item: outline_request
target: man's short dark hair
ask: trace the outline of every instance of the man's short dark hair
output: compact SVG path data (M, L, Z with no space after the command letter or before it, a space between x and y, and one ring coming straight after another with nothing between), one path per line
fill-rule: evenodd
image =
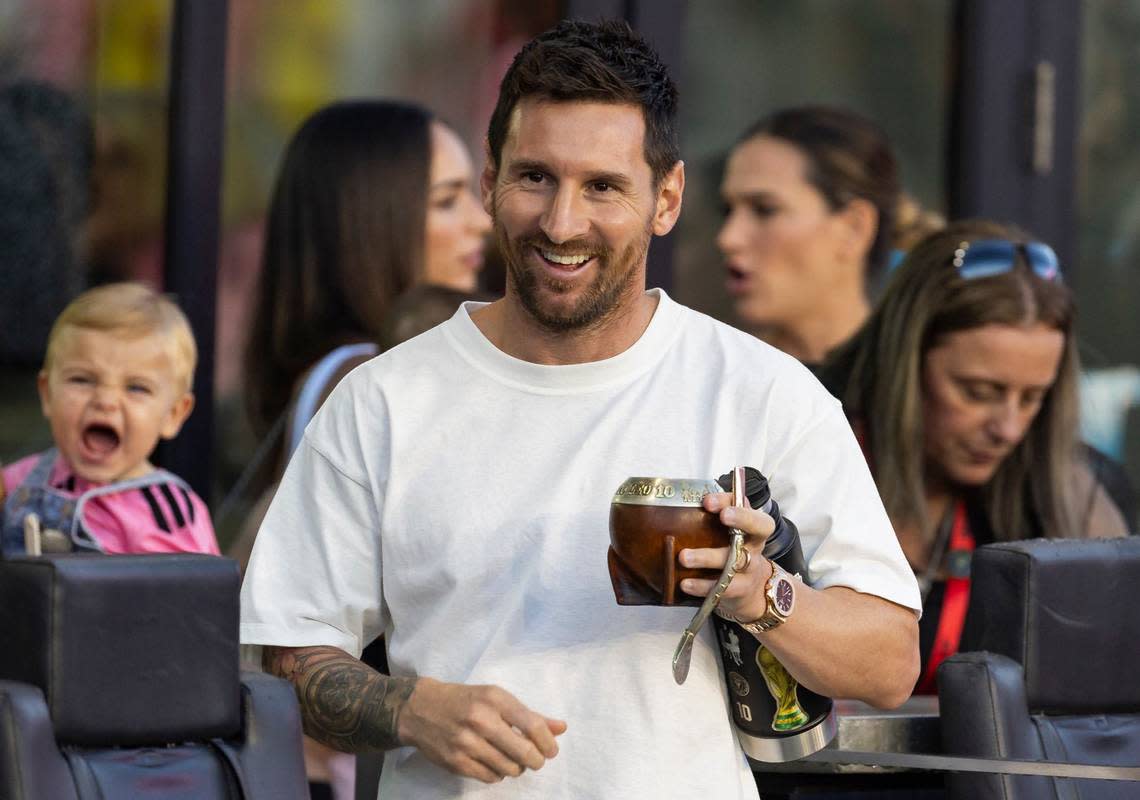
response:
M490 155L497 170L501 166L502 150L514 108L521 99L530 97L562 102L593 101L636 105L642 110L645 123L644 153L656 186L679 159L676 127L677 89L655 51L623 21L586 22L577 20L566 20L527 43L516 56L501 83L498 101L489 123L488 140Z

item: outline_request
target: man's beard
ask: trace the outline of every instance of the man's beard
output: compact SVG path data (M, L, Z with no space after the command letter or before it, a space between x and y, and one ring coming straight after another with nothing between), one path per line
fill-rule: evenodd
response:
M555 245L541 231L510 240L497 218L494 223L497 241L507 269L507 278L524 308L541 326L552 332L576 331L598 326L611 316L618 308L624 295L631 293L639 278L638 269L645 261L652 232L648 219L643 233L615 257L610 248L581 239ZM544 295L562 296L571 292L575 282L559 280L539 270L527 267L525 258L527 250L536 249L562 255L590 254L595 260L596 275L576 302L563 306L544 300Z

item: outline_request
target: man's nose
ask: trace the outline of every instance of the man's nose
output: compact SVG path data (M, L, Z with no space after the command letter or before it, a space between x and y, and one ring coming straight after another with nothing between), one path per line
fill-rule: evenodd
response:
M547 208L540 222L541 229L550 241L557 244L569 241L585 236L590 228L589 220L583 205L585 201L571 186L561 186L551 197Z

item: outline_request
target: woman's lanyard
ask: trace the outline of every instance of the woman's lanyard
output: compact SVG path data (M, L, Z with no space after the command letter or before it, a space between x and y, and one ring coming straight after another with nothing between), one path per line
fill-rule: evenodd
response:
M974 535L970 531L964 502L958 501L955 505L945 562L948 575L938 624L933 645L926 668L915 689L916 693L929 694L937 691L937 668L947 657L957 652L970 596L970 565L975 543ZM930 581L944 559L939 557L932 559L924 576Z

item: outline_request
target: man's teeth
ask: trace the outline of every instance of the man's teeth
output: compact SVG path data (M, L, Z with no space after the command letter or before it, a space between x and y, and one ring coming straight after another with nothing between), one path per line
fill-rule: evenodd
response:
M565 255L560 255L542 250L542 255L545 259L558 264L570 266L579 265L588 261L591 257L587 255L575 255L571 256Z

